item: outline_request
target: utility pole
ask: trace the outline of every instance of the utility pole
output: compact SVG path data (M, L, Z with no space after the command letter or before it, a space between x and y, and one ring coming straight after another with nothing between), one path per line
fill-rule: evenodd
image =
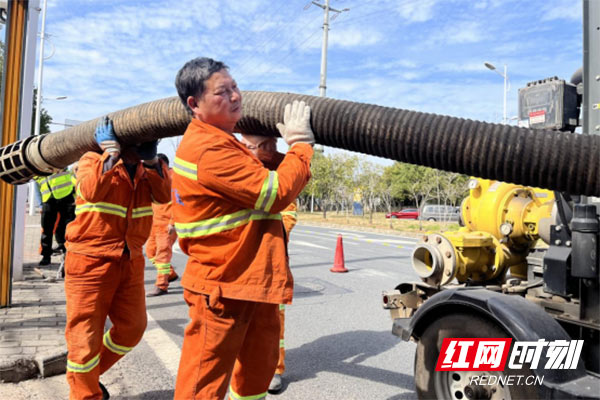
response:
M329 19L329 11L337 13L332 19L341 13L350 10L347 8L340 10L334 9L329 6L329 0L325 0L325 5L321 4L315 1L310 2L324 10L323 34L323 38L321 60L319 95L322 97L326 97L326 88L327 66L327 51L328 41Z
M315 1L310 2L324 10L323 31L323 37L321 59L320 78L319 93L320 97L326 97L327 61L328 34L329 28L329 11L336 13L332 18L333 19L342 12L349 11L349 8L345 8L341 10L334 9L329 6L329 0L325 0L325 4L321 4ZM311 196L311 214L314 210L314 193ZM324 151L323 147L319 145L315 145L315 151L320 151L321 153Z
M42 22L40 34L39 65L38 63L38 75L37 80L38 84L36 100L36 112L34 122L34 135L40 135L41 104L42 100L42 81L43 73L44 51L45 29L46 11L47 1L43 0L42 13ZM29 215L34 216L34 210L36 183L33 179L29 184Z

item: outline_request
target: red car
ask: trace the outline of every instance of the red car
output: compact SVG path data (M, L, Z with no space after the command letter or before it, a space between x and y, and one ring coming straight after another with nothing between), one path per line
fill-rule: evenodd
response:
M418 219L419 215L419 213L418 209L403 209L405 210L397 211L386 214L385 218L402 219Z

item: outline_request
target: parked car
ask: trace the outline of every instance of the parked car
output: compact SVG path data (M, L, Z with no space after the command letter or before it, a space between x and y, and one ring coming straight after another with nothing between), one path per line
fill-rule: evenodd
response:
M447 205L425 205L422 210L420 214L419 219L429 221L449 221L458 222L460 218L460 209L461 208Z
M419 213L418 209L411 208L409 209L405 209L400 211L396 211L386 214L385 218L400 219L418 219L419 217Z

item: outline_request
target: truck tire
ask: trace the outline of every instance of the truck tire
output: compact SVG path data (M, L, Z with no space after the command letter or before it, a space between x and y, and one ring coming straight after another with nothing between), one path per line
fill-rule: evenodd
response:
M538 399L539 395L536 386L523 384L527 376L534 375L528 368L516 370L508 369L508 359L504 372L460 371L435 371L442 344L443 338L503 338L510 337L497 325L479 316L455 313L447 315L435 320L426 328L418 342L415 357L414 375L417 394L419 399L458 400L483 399L495 400ZM522 384L508 385L504 386L500 384L483 386L477 385L470 385L470 376L481 376L481 374L502 376L515 375L514 383L520 375Z

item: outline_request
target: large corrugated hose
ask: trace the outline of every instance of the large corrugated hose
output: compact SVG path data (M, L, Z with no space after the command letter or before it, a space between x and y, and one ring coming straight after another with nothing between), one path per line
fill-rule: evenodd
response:
M238 132L277 136L276 123L282 121L284 106L293 100L304 100L312 107L311 123L317 143L325 145L438 169L528 186L557 190L575 194L600 196L600 136L527 129L503 125L327 98L286 93L256 92L243 92L244 115L236 127ZM173 97L144 104L110 114L120 141L130 144L182 134L190 120L178 98ZM51 167L61 168L75 161L86 151L98 150L93 134L97 120L92 120L78 126L48 135L39 144L39 158L33 150L27 160L36 169L30 173L51 173ZM24 183L23 179L10 179L4 169L0 174L3 179L11 183ZM0 148L0 160L3 154Z

